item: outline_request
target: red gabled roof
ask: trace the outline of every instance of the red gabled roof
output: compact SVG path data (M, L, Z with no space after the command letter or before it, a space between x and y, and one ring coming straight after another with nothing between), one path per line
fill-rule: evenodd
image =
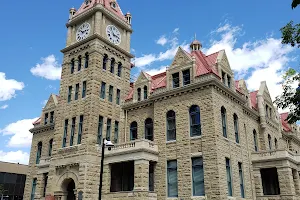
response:
M258 91L253 91L255 92L250 92L251 105L252 107L253 108L257 110L258 109L257 100L257 95Z
M154 75L155 76L151 76L151 92L159 88L166 87L167 82L166 81L166 72L162 72L162 73Z
M240 88L239 85L240 80L236 80L235 83L235 85L236 91L242 94L244 94Z
M39 118L31 124L36 125L40 124L41 120L41 118Z
M288 113L284 113L280 114L282 126L284 130L284 131L289 132L291 131L290 125L289 124L286 120L288 116Z

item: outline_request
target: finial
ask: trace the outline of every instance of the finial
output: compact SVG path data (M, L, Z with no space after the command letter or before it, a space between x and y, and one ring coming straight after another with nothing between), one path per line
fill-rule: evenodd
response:
M196 34L195 32L194 39L195 41L196 39Z

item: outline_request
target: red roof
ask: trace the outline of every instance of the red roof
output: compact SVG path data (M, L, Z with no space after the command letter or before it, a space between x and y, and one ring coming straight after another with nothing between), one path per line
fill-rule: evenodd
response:
M75 16L80 14L94 7L98 4L101 4L107 9L123 20L126 21L121 9L120 8L118 4L115 0L89 0L92 1L88 4L84 1L81 6L75 14ZM116 3L116 7L114 9L111 5L112 2L114 2Z
M39 118L31 124L36 125L40 124L41 120L41 118Z
M236 91L242 94L243 94L242 90L240 89L239 84L240 80L236 80L235 83L235 85Z
M253 91L255 92L250 92L251 105L252 107L253 108L257 110L258 109L257 100L257 95L258 91Z
M286 120L288 116L288 113L284 113L280 114L282 126L284 130L284 131L289 132L291 131L290 125L289 124Z

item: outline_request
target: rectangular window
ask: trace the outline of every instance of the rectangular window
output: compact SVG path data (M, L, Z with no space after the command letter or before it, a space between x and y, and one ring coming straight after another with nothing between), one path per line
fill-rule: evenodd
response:
M82 95L82 98L85 98L86 96L86 81L83 81Z
M66 147L67 136L68 126L68 119L65 120L64 131L63 143L62 146L63 148Z
M173 88L175 88L179 87L179 72L172 74L172 78Z
M75 91L75 100L78 100L79 88L79 84L76 84Z
M232 196L232 183L231 172L230 159L226 158L226 168L227 180L228 196Z
M68 93L68 103L71 102L72 90L72 86L69 86Z
M37 183L37 179L35 178L34 177L32 184L31 198L31 200L34 200L36 187Z
M192 158L192 171L193 189L193 196L205 196L204 179L204 173L203 162L203 158L199 157L200 158Z
M77 144L81 144L82 137L83 125L84 116L82 115L81 114L80 119L78 130L78 139Z
M111 119L108 118L107 121L107 129L106 138L109 142L110 141L111 133Z
M177 160L167 161L167 175L168 193L168 197L178 197L178 189L177 172Z
M106 83L104 82L102 82L101 85L100 97L103 99L105 99L105 98L106 94L105 96L106 90Z
M117 163L112 164L111 167L111 182L110 191L112 192L129 191L133 191L134 183L134 162L132 161L129 162Z
M78 58L78 71L82 70L81 69L81 63L82 59L80 55Z
M110 85L109 88L109 102L112 102L113 100L113 86Z
M119 105L120 105L120 91L121 90L117 89L116 98L116 104Z
M231 88L231 77L227 75L227 79L228 87Z
M190 70L188 69L186 70L185 70L181 73L183 73L183 86L186 85L190 84Z
M120 77L121 77L122 71L122 64L120 62L118 65L118 71L117 75Z
M154 170L155 164L153 162L149 162L149 191L153 192L154 190Z
M74 146L73 145L74 138L75 130L76 117L72 118L71 132L70 141L70 146Z
M117 121L115 121L115 128L114 139L114 143L117 144L118 143L119 131L119 122Z
M74 59L71 60L71 65L70 70L71 68L71 74L73 74L74 73L75 63Z
M43 197L47 196L46 195L46 191L48 180L48 173L44 173L43 175L44 183L43 193Z
M98 125L98 132L97 143L100 144L102 143L102 139L103 127L103 117L101 116L99 116Z
M226 75L225 72L222 71L222 81L225 86L226 84L226 78L225 80Z
M238 124L238 119L236 118L234 118L234 125L235 137L236 143L239 143L239 139Z
M44 125L46 125L48 122L48 113L45 113Z
M278 177L277 168L265 168L267 169L262 169L260 170L262 182L263 190L263 194L266 195L280 195L280 191Z
M257 138L257 134L254 130L253 134L254 146L255 153L256 151L257 153L258 149Z
M245 198L244 184L243 175L242 163L239 162L238 165L239 171L240 185L240 189L241 197L244 198Z
M51 112L50 113L50 123L54 123L54 111L53 111Z

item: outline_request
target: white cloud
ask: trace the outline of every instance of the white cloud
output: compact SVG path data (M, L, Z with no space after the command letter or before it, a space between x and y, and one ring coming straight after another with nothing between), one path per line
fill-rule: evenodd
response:
M47 104L48 100L44 100L41 102L42 106L45 106Z
M164 46L168 41L168 40L165 36L165 35L161 36L156 42L158 44Z
M175 28L173 31L173 33L178 33L179 32L179 28Z
M8 135L11 136L8 142L7 146L10 147L30 147L31 145L32 137L32 133L29 132L30 129L33 128L33 124L32 123L38 118L33 118L35 119L26 119L20 120L16 122L12 123L8 125L2 129L0 129L0 133L4 134L2 135L4 136Z
M169 66L161 66L160 68L156 69L157 68L151 69L146 71L146 73L150 74L152 76L163 72L167 70L165 69Z
M2 109L3 110L8 108L9 106L7 104L2 106L1 105L0 110Z
M16 91L21 90L24 88L24 84L23 82L19 82L13 79L6 79L6 77L5 73L1 72L0 73L0 101L5 101L15 97L16 95Z
M7 152L0 151L0 161L16 163L24 164L28 164L29 160L29 154L26 152L20 151L21 150L17 151L13 151Z
M57 60L54 55L49 55L49 56L45 58L41 58L42 62L43 63L40 63L36 64L36 66L30 69L31 73L36 76L42 77L51 80L60 80L61 76L61 67L58 63Z

